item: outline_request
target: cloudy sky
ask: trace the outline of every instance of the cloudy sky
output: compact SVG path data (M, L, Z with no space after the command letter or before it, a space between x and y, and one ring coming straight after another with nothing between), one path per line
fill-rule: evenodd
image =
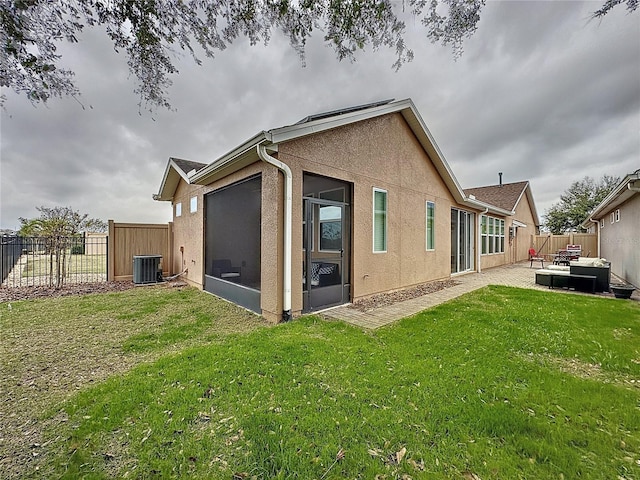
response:
M640 10L630 15L620 6L601 21L589 21L589 16L604 0L588 2L487 2L476 34L465 43L465 55L455 62L449 48L428 43L419 24L408 23L406 40L415 52L415 60L395 73L393 51L363 52L354 63L338 61L319 35L309 44L305 69L285 39L275 36L269 46L251 46L242 40L197 68L188 56L176 61L180 71L170 92L174 112L139 113L133 79L129 77L125 57L116 55L101 31L86 32L78 45L63 49L63 63L76 71L82 105L73 99L55 99L38 108L7 91L6 110L1 112L0 228L18 228L18 217L37 217L36 206L70 206L97 218L128 222L168 222L171 217L170 204L151 200L157 191L169 156L209 163L260 131L293 123L310 114L391 98L412 98L463 188L495 184L501 171L505 182L529 180L541 217L571 183L588 175L598 180L604 174L623 176L640 168Z

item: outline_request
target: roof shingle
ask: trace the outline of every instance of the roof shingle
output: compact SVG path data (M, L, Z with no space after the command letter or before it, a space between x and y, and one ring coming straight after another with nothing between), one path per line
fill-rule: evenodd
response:
M515 210L518 200L520 199L528 184L527 180L521 182L507 183L500 185L496 185L464 189L464 192L467 196L474 195L477 200L510 211Z

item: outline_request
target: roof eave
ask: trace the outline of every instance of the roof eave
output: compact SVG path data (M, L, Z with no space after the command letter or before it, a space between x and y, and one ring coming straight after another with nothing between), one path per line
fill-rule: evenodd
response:
M625 201L636 193L635 191L628 188L631 183L640 181L640 173L634 173L626 176L598 206L593 210L585 222L593 218L598 218L602 215L609 209L614 208Z
M242 144L198 171L189 178L190 183L202 185L206 185L216 180L232 173L258 160L256 146L269 140L268 133L263 131L246 141Z
M189 183L188 177L176 163L173 157L170 157L168 162L157 194L153 194L153 199L157 201L172 201L175 191L181 178L187 183Z
M486 211L486 213L490 213L503 216L512 216L516 212L503 209L495 206L488 203L473 199L467 198L460 203L464 205L474 209Z

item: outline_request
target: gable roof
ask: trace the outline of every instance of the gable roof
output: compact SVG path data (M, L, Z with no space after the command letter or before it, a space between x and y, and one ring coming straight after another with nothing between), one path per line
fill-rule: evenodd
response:
M277 152L278 144L346 125L392 113L400 113L403 117L426 152L456 201L473 209L486 210L501 215L512 215L513 211L480 200L467 197L458 182L439 148L411 99L396 101L388 100L309 116L294 124L260 132L224 155L188 176L188 183L206 185L260 160L256 148L261 145L273 152ZM168 191L175 192L175 186L165 185L164 178L160 188L160 193L153 197L158 200L169 200L173 193L169 196Z
M523 196L526 195L529 201L534 221L536 226L540 224L537 212L531 191L530 185L528 181L522 181L520 182L506 183L494 185L464 189L464 193L470 197L472 196L479 200L497 207L514 212Z
M628 200L635 195L640 194L640 168L634 172L624 177L621 181L598 206L596 206L587 219L584 220L581 226L586 229L588 224L601 218L612 210Z
M189 183L189 173L199 170L206 166L206 164L177 158L170 158L164 173L159 193L153 195L154 200L172 200L173 196L181 178L186 182Z

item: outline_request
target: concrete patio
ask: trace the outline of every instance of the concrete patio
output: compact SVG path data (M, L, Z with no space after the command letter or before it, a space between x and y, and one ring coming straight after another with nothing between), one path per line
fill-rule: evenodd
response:
M460 296L464 294L488 285L500 285L548 291L560 294L568 294L594 296L615 299L612 293L599 293L595 294L578 292L562 288L550 289L548 287L535 284L535 272L539 267L530 268L530 262L526 261L511 265L503 266L485 270L479 273L475 272L452 277L460 284L416 298L365 311L358 310L350 305L345 305L320 312L324 317L344 321L368 329L375 329L412 315ZM631 300L640 301L640 290L635 290ZM621 282L613 274L611 282Z

